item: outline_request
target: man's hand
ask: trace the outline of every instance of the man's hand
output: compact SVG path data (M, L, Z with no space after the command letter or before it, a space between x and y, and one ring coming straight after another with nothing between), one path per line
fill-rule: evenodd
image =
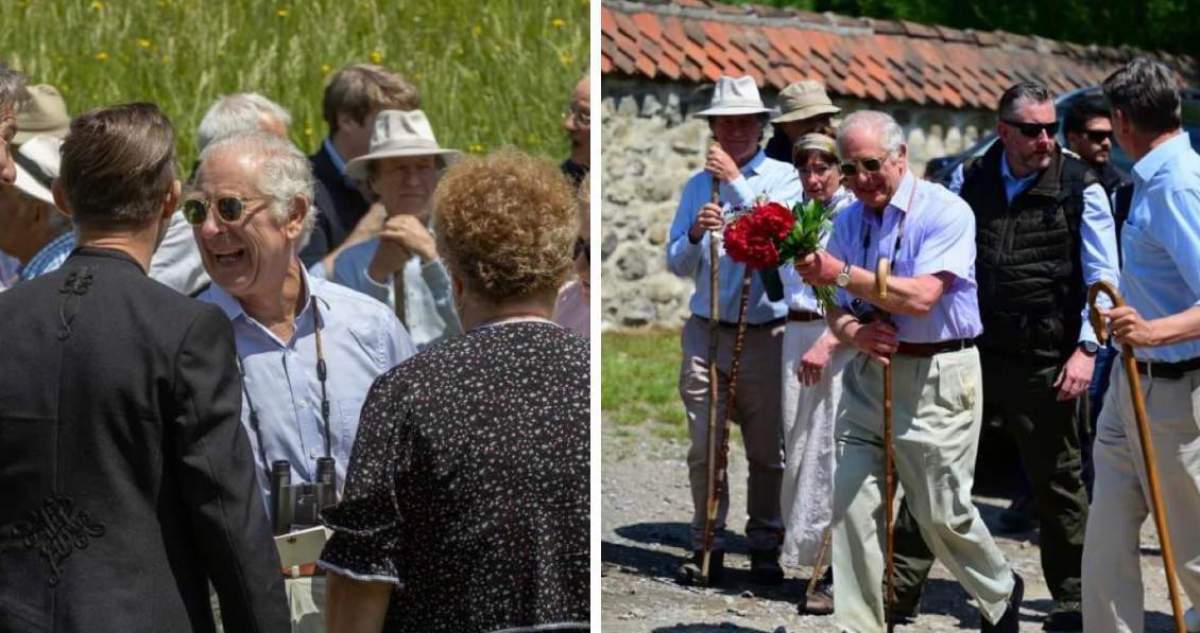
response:
M822 286L833 285L844 267L845 263L833 256L823 249L817 251L796 260L795 266L796 270L807 284L815 286Z
M741 174L740 170L735 162L721 147L718 143L712 143L709 147L704 168L708 172L715 178L723 182L730 182L736 180Z
M720 230L724 223L722 210L720 206L711 202L703 205L695 221L689 230L688 235L689 240L694 244L699 242L702 238L705 231Z
M387 218L386 210L381 202L375 202L370 205L367 211L359 220L349 235L345 238L344 243L350 245L366 240L378 234L382 229Z
M890 355L896 351L899 342L897 332L894 325L884 320L877 320L861 326L851 335L851 342L856 348L882 364L886 366L890 363Z
M1053 386L1058 388L1057 400L1061 402L1076 399L1085 392L1090 384L1094 369L1095 357L1086 353L1083 349L1077 348L1064 365L1059 374Z
M1141 317L1135 309L1129 306L1124 306L1111 309L1107 311L1101 310L1101 315L1109 320L1112 333L1119 343L1126 344L1136 347L1152 347L1160 345L1160 338L1152 322Z
M424 263L439 258L434 238L422 221L415 216L406 214L400 214L387 219L379 234L381 242L392 242L402 247L407 251L420 257Z
M823 370L829 363L832 357L832 353L837 341L831 337L821 336L805 353L801 358L800 364L797 370L797 375L801 383L806 386L814 385L820 382Z

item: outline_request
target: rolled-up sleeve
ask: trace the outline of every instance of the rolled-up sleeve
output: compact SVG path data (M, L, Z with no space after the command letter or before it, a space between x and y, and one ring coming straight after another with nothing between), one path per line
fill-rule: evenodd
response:
M1081 260L1084 282L1087 287L1102 280L1118 287L1118 258L1114 218L1108 198L1100 184L1092 184L1084 189L1083 194L1084 205L1080 228L1081 242ZM1082 321L1078 341L1097 342L1097 338L1089 320L1089 306L1086 299L1082 308ZM1111 304L1106 295L1100 295L1097 302L1102 307L1109 307Z

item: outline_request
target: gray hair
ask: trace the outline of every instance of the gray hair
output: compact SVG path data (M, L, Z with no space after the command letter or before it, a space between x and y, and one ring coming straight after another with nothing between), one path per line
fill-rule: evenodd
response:
M1046 87L1036 82L1021 81L1011 86L1002 94L998 104L998 118L1011 120L1016 114L1016 110L1023 105L1049 102L1052 98L1050 93Z
M259 192L275 199L269 210L276 222L281 224L287 220L291 201L297 197L303 197L308 203L297 248L302 249L308 242L316 216L316 209L313 203L314 191L314 181L308 159L297 147L288 140L265 132L255 130L241 134L224 136L210 143L200 154L198 174L202 171L204 163L218 153L229 151L258 159L259 166L256 183Z
M25 76L0 62L0 106L12 105L15 110L29 99L29 95L25 87L26 83Z
M837 130L837 142L839 155L845 153L843 146L845 139L851 131L861 128L867 128L873 133L881 146L890 156L896 154L904 144L904 137L903 130L893 117L883 112L870 110L855 111L845 118Z
M260 94L248 92L221 96L208 110L200 121L197 131L197 147L200 152L216 139L232 134L261 130L260 119L264 114L281 122L285 128L291 126L291 117L286 109Z
M1137 58L1112 73L1103 83L1103 91L1112 109L1121 111L1129 118L1136 129L1151 133L1172 132L1181 126L1181 104L1178 81L1171 69L1161 62L1145 58Z

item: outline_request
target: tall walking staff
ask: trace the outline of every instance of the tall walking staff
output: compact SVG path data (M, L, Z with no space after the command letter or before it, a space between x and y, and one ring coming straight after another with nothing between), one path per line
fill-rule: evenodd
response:
M703 538L702 563L700 571L700 583L706 586L710 584L709 573L715 524L719 504L717 487L716 466L719 436L718 403L718 372L717 367L719 332L719 252L717 240L717 231L712 231L709 236L710 288L710 316L709 325L708 372L709 391L707 437L708 456L706 510ZM711 186L710 203L720 205L719 187L720 183L716 176L711 176Z
M1161 548L1171 604L1177 633L1186 633L1184 613L1177 587L1174 554L1166 522L1166 509L1162 499L1154 449L1151 439L1144 399L1131 344L1122 344L1121 354L1124 370L1129 382L1143 461L1145 465L1153 513ZM1090 320L1097 337L1103 345L1109 334L1095 303L1100 293L1108 295L1114 307L1123 307L1125 303L1117 290L1110 283L1099 281L1090 287L1088 297Z
M884 463L886 552L885 553L885 617L888 633L894 631L895 625L893 611L895 599L894 582L894 496L895 492L893 431L892 418L892 366L890 360L883 368L883 421ZM887 281L890 274L890 259L881 257L877 263L876 278L876 292L881 299L887 298ZM886 319L888 313L880 311L879 318Z

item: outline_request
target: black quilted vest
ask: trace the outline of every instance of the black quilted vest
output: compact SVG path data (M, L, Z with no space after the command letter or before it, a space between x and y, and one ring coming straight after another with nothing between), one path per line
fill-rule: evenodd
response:
M1032 361L1060 362L1072 352L1077 343L1086 289L1083 282L1080 252L1080 226L1083 209L1083 190L1098 180L1086 164L1057 150L1050 165L1030 187L1006 203L1000 163L1003 158L1003 146L998 141L985 155L968 168L960 195L975 211L977 244L976 275L983 334L976 340L982 351L1019 356Z

